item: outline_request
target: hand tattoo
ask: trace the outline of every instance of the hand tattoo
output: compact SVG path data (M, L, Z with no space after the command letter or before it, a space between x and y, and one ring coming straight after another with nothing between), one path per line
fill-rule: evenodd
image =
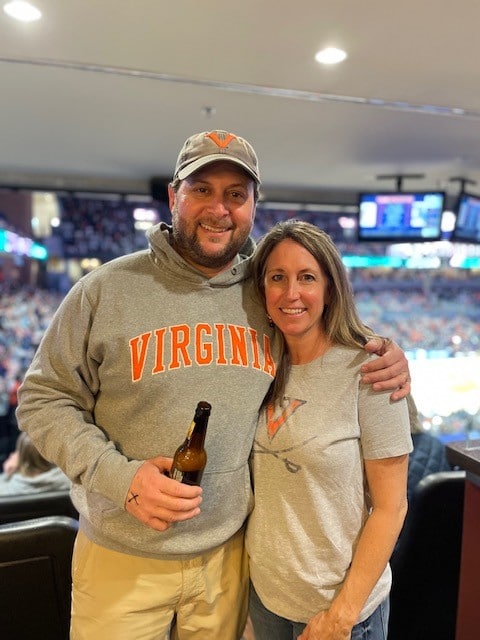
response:
M139 496L139 494L134 494L136 493L131 492L131 496L128 500L128 504L129 503L133 501L134 501L137 506L139 504L137 499Z

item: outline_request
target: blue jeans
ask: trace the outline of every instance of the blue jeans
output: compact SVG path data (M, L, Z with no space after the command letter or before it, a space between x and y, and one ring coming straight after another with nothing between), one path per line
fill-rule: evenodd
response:
M249 611L254 630L255 640L296 640L305 627L305 623L292 621L277 615L265 608L251 584L250 589L250 607ZM377 608L369 618L353 627L351 634L351 640L387 640L389 609L389 599L387 598Z

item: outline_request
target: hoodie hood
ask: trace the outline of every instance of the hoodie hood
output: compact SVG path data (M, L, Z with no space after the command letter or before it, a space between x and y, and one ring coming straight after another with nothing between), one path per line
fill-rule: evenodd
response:
M247 278L248 274L248 264L256 246L254 240L250 237L248 238L234 262L228 269L210 278L187 262L182 256L175 251L171 245L172 227L163 222L156 225L147 230L146 235L155 263L162 268L176 273L178 277L191 283L200 284L204 287L207 282L210 287L219 287L230 286Z

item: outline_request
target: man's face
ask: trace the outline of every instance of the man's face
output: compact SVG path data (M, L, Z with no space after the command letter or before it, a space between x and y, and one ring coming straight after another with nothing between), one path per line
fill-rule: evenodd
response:
M227 269L247 239L252 228L255 212L254 187L253 179L240 168L228 161L219 161L206 166L182 181L176 193L169 186L169 201L172 214L173 234L173 247L188 262L207 275L211 277Z

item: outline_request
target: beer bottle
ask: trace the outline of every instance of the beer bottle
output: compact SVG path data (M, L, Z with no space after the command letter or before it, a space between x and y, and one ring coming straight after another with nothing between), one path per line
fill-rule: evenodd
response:
M197 405L193 419L184 442L178 447L174 455L173 461L170 473L170 477L186 484L195 485L200 485L201 480L207 460L207 456L204 445L208 422L212 405L205 401L200 401Z

